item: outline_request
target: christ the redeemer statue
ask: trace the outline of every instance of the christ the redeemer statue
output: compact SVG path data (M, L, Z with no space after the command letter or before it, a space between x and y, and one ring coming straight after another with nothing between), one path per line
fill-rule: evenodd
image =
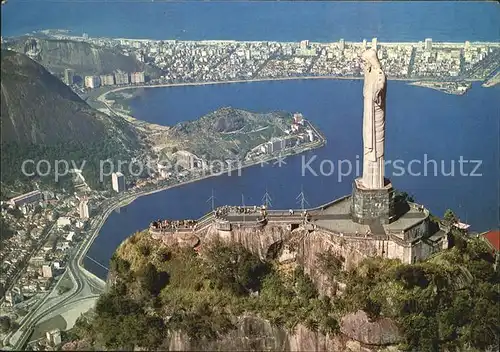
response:
M377 52L373 49L368 49L361 55L365 63L364 70L364 85L363 92L364 100L363 123L363 172L361 180L362 186L367 189L380 189L384 187L384 152L385 130L385 109L386 87L386 77L382 69L377 56Z

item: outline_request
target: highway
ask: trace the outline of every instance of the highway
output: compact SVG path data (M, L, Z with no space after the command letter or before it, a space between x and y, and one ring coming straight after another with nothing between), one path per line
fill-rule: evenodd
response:
M70 275L73 282L73 288L66 294L64 298L54 297L53 293L56 291L62 281L60 279L49 294L47 294L44 299L38 302L22 320L18 329L15 333L10 333L4 341L4 346L9 345L10 339L15 335L20 333L19 338L14 342L13 350L22 350L32 333L35 325L42 319L59 309L84 299L92 297L98 297L98 294L92 294L92 288L98 292L103 292L104 288L102 282L101 283L83 268L83 260L99 231L109 215L117 206L122 206L135 198L135 195L127 195L125 198L117 200L109 204L106 211L92 220L89 235L77 248L76 253L69 262L67 266L65 275ZM51 298L55 300L59 298L58 302L46 308L43 307Z
M13 343L15 351L23 348L31 334L35 325L42 319L51 313L74 302L82 299L82 295L87 298L91 296L91 287L100 292L103 288L100 279L96 277L83 268L83 260L88 250L92 244L100 229L112 211L119 207L127 205L140 196L152 194L164 190L185 184L198 181L202 179L219 175L223 172L198 177L182 182L147 191L136 190L116 200L112 200L108 205L106 200L102 205L105 211L92 220L89 232L89 236L77 247L76 252L68 264L64 275L70 275L74 285L72 289L61 297L54 295L61 282L61 279L48 294L31 308L29 313L23 317L17 330L8 334L3 342L3 346L9 346L11 341L16 335L21 334ZM265 158L249 161L240 168L252 166L261 163L276 159L276 155L271 155ZM302 148L292 150L296 153L300 153L318 146L325 142L324 138L320 135L322 137L318 141ZM200 220L198 229L202 229L209 226L214 214L210 214L203 216ZM271 217L271 221L284 221L287 211L282 214L275 214ZM241 220L236 216L231 221L240 221L249 220L251 215L241 215ZM54 223L47 233L47 238L55 227ZM297 214L293 219L299 221L303 218ZM49 300L59 301L53 305ZM17 274L17 279L22 274L23 270ZM292 220L288 215L285 220ZM283 220L280 220L280 216L283 216ZM32 254L38 250L35 248ZM50 307L44 307L49 303ZM18 280L11 281L14 283ZM43 245L43 240L40 245Z
M28 265L29 261L34 254L40 251L43 246L49 238L53 230L56 225L55 221L51 227L47 230L45 235L25 258L23 261L22 267L18 269L18 270L14 277L10 281L8 285L4 288L5 292L9 291L18 281L22 275L27 270L25 270ZM6 297L2 297L0 303L4 301Z

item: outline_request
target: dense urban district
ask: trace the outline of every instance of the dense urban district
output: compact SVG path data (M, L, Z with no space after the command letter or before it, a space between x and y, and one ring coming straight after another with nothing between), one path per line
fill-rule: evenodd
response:
M34 189L2 200L0 263L2 307L0 313L0 338L3 346L20 350L27 342L45 340L32 332L35 325L46 316L69 309L65 307L102 292L104 283L83 268L82 261L89 247L110 212L129 203L140 196L229 170L257 164L322 146L325 142L324 136L301 114L276 113L258 114L230 108L223 108L196 121L171 127L137 125L153 140L162 142L152 146L156 158L150 174L131 177L131 171L109 173L110 186L106 189L95 189L89 179L75 166L71 169L72 189L51 189L35 184ZM334 43L313 43L306 40L295 43L262 42L149 40L76 37L62 31L43 31L22 37L2 39L2 47L25 54L45 67L91 105L110 115L131 119L126 109L116 104L120 97L114 90L152 86L279 79L312 78L362 79L361 52L370 47L376 48L383 67L389 78L404 80L452 94L464 94L471 86L471 81L485 81L484 87L496 85L499 79L500 43L435 43L430 38L418 43L379 43L375 37L369 42L356 43L340 40ZM60 332L50 330L47 338L53 346L61 343ZM452 220L461 232L469 227L448 211L447 218ZM157 161L160 157L177 166L172 171ZM203 150L212 150L213 155L201 155ZM213 160L223 160L222 164L213 165ZM175 144L169 141L188 141ZM103 267L108 263L95 263Z
M333 43L317 43L304 40L300 42L242 41L189 41L134 39L92 38L87 35L74 36L62 31L43 31L26 38L4 38L5 45L22 40L24 52L31 57L38 56L41 48L37 43L37 38L61 41L78 41L88 43L95 47L112 49L156 69L149 72L124 72L119 70L103 72L99 75L84 75L69 68L61 77L68 84L78 83L78 87L90 89L105 86L136 84L164 84L276 79L305 77L310 78L361 78L363 74L360 54L368 48L376 48L380 61L389 79L436 82L435 86L427 82L422 85L454 94L464 94L471 86L469 81L485 81L486 86L496 84L499 78L498 71L500 60L500 43L469 42L459 43L434 42L428 37L423 42L383 43L374 38L370 41L365 40L361 43L349 42L342 39Z

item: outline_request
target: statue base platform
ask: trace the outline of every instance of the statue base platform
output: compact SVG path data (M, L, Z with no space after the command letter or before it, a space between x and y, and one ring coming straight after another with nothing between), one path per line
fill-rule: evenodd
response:
M395 217L394 191L390 180L385 179L385 186L380 189L369 189L364 187L360 177L353 182L353 187L351 201L351 215L354 222L361 224L370 224L376 222L383 224L389 224Z

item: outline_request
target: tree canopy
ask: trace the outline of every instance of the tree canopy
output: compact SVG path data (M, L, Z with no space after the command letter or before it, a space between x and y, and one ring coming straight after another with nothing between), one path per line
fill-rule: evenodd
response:
M296 265L292 271L277 262L263 262L256 256L241 246L217 244L204 249L199 256L191 249L167 247L153 243L146 232L136 235L119 248L111 263L116 279L110 290L99 299L93 320L78 322L75 331L79 337L94 341L95 345L113 349L131 349L135 347L154 349L167 349L170 331L181 331L203 346L203 341L212 341L236 328L235 318L243 314L256 316L266 319L276 326L290 329L301 323L313 331L335 334L339 332L339 322L345 314L363 309L373 322L382 317L391 319L399 326L402 336L401 350L415 351L462 350L472 347L482 350L490 349L500 337L500 318L498 311L500 277L493 265L495 261L487 245L480 239L461 238L465 244L445 251L427 261L415 264L402 264L398 261L379 258L366 258L354 270L342 271L343 259L328 251L318 257L316 269L333 283L340 281L345 285L342 296L330 297L320 295L314 283L301 265ZM140 246L148 246L148 257L141 256Z

